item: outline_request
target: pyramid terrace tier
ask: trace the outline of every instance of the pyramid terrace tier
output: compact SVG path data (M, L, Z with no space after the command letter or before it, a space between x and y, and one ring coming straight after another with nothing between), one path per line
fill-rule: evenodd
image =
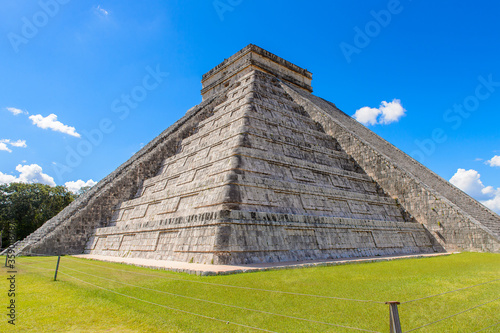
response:
M394 254L427 253L437 251L440 245L434 243L422 226L418 223L377 221L365 219L348 219L328 217L317 217L292 214L280 214L234 211L220 211L144 223L127 228L113 227L99 229L86 246L87 253L116 256L137 257L162 260L186 261L210 264L244 264L281 261L289 261L387 255Z

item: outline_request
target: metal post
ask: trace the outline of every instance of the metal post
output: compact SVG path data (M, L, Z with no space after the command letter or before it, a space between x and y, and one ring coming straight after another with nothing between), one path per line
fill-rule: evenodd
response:
M8 250L5 254L6 257L5 262L5 267L7 267L8 257L9 257Z
M58 257L56 268L54 277L54 281L56 281L57 277L58 270L60 261L60 254Z
M391 302L387 302L384 304L389 304L390 308L390 333L402 333L402 332L399 315L398 313L398 309L397 305L401 304L399 303L401 302L393 301L389 301Z

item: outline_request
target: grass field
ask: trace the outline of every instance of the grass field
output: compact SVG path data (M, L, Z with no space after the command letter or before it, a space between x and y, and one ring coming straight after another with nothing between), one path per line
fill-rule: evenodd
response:
M16 259L16 326L8 324L6 315L0 324L0 332L250 332L262 330L277 332L359 332L359 330L345 328L333 325L347 326L370 331L389 332L389 310L384 301L400 301L399 312L404 332L485 303L489 303L420 329L413 332L474 332L495 324L480 332L499 332L500 326L500 255L485 253L463 253L441 257L400 260L385 262L260 272L232 275L202 277L117 264L62 257L57 282L53 281L56 257L22 257ZM7 294L9 285L7 269L2 267L1 305L5 312L10 299ZM475 285L475 287L406 303L404 302Z

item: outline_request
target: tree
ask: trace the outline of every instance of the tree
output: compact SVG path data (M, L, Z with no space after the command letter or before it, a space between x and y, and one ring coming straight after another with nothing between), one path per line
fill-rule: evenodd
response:
M0 185L0 227L2 231L2 243L5 248L11 245L11 234L15 240L21 240L33 232L48 220L58 213L75 199L75 195L62 186L50 187L52 186L37 183L33 184L16 183Z

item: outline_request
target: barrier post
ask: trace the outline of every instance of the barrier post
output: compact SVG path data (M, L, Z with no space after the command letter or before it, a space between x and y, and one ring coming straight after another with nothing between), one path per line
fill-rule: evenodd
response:
M384 304L389 304L390 308L390 333L402 333L402 332L399 315L398 312L398 307L397 307L400 303L401 302L393 301L389 301L391 302L387 302Z
M61 257L59 254L56 267L54 278L54 281L56 281L57 277L58 270L60 261L60 257Z

